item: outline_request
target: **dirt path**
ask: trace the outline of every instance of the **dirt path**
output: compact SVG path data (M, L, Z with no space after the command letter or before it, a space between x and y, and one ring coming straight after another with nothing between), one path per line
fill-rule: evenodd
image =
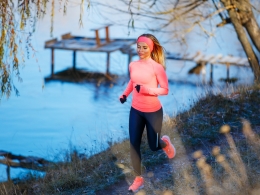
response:
M142 190L135 194L142 194L142 192L146 191L147 186L149 189L153 188L157 189L159 184L160 186L160 180L164 179L162 178L166 176L167 176L173 172L172 166L169 165L171 164L166 163L168 164L163 164L157 167L152 171L147 171L143 176L145 180L145 186ZM132 177L126 177L125 179L111 186L104 190L100 191L95 194L100 195L129 195L134 193L128 192L128 189L130 185L134 178Z
M195 195L194 190L196 191L195 187L193 187L197 185L191 182L196 181L189 175L185 174L185 172L190 165L191 164L191 160L186 153L185 149L181 142L180 137L174 137L174 144L176 148L177 153L173 160L166 160L161 164L156 167L152 170L147 169L143 176L145 180L145 184L143 189L136 193L138 195L162 195L170 195L174 193L167 189L167 187L161 183L166 179L170 180L173 186L168 186L170 189L174 188L174 186L178 186L178 188L181 186L185 188L185 195ZM134 178L130 176L126 176L125 179L103 190L97 192L96 195L131 195L135 193L128 192L129 187ZM183 193L179 190L184 188L180 188L175 190L179 193ZM185 178L181 178L181 174L185 176Z

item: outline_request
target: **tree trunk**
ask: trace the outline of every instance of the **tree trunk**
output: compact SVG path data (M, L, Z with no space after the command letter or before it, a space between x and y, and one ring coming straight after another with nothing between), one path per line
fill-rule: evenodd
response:
M234 8L230 9L228 9L229 16L237 34L238 38L241 43L244 50L246 54L250 65L254 73L255 80L258 84L260 81L260 69L259 65L258 60L254 51L249 41L245 30L243 27L241 20L239 19L239 15L236 9ZM221 0L221 1L225 7L232 5L230 0Z
M239 1L235 4L238 9L240 18L241 21L243 26L244 26L248 33L254 45L259 52L260 52L260 29L255 17L252 11L252 7L249 0L237 0Z

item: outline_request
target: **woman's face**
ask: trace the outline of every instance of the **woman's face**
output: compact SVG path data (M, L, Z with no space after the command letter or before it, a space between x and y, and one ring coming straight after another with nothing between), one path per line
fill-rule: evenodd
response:
M150 48L148 46L145 42L138 42L137 45L137 52L140 59L146 59L150 58L151 54Z

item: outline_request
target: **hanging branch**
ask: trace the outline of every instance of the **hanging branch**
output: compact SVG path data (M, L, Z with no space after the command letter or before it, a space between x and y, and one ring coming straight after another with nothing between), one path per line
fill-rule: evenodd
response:
M15 94L19 96L19 92L15 86L13 82L14 75L20 82L21 80L19 69L24 61L24 56L22 47L20 51L19 48L22 44L22 41L25 40L25 46L27 53L27 58L31 57L29 51L36 52L33 47L31 43L31 39L32 35L35 30L35 26L38 19L42 18L46 13L48 3L51 7L51 25L50 34L52 35L53 31L54 11L55 0L17 0L17 4L15 5L12 0L0 0L0 22L1 26L0 31L0 101L3 96L5 96L8 98L11 94L12 90L14 90ZM61 2L65 1L64 7L64 11L69 0L60 0ZM22 40L21 35L28 37ZM18 51L21 53L20 55Z

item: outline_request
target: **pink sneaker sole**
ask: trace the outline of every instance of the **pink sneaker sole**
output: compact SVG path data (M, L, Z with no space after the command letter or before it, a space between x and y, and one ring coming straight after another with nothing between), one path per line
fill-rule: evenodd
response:
M174 150L169 153L167 150L168 149L163 148L163 149L168 157L170 159L174 158L176 154L176 150L174 146L171 142L169 137L165 135L165 137L164 135L161 139L166 142L168 146L166 147L171 147L169 145L173 146L169 149L172 150Z
M128 189L129 192L131 192L135 193L142 189L143 187L144 189L144 185L141 186L137 189L136 190Z

